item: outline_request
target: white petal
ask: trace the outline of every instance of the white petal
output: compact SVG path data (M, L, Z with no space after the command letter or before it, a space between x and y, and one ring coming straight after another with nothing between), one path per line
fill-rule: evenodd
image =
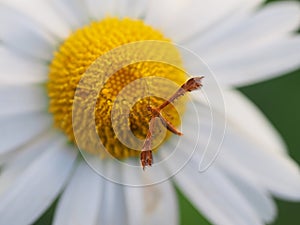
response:
M234 224L247 224L251 225L258 224L262 224L260 220L247 200L243 197L235 186L215 168L211 167L203 173L198 172L198 163L192 159L174 178L178 186L189 199L198 209L198 210L204 214L215 224L229 225ZM172 171L173 164L169 162L168 168ZM163 150L159 154L164 155Z
M276 211L274 204L268 195L267 189L274 194L281 197L293 200L299 199L300 195L300 175L298 166L285 154L284 147L280 141L275 142L277 135L259 112L255 112L255 108L248 102L241 104L242 97L235 93L238 97L233 94L229 94L225 91L225 100L232 99L225 105L229 108L228 119L228 129L222 146L221 153L211 167L222 165L222 171L228 171L229 177L231 181L237 189L238 193L243 196L256 215L260 217L263 221L270 222L275 217ZM186 130L181 145L181 151L190 155L192 152L187 149L194 148L193 142L197 136L197 132L200 132L200 137L197 149L197 161L195 170L198 170L203 154L204 149L207 147L205 140L209 138L209 132L203 132L199 131L195 122L194 118L188 117L182 121L187 124L190 128ZM209 145L208 153L216 154L215 148L218 147L220 140L215 140L215 136L213 135ZM259 124L263 127L262 131L266 132L266 140L261 137L262 141L252 133L259 129ZM167 148L174 149L176 144L169 142L164 147L163 151L158 152L161 154L168 152ZM244 116L245 121L249 112L254 114L254 116L249 115L249 121L240 122L244 110L248 112ZM247 122L253 123L253 126L257 126L254 131L247 129ZM201 109L198 111L203 111L203 105L196 102L196 106ZM204 128L209 125L201 122L200 127ZM195 180L196 175L186 179ZM239 103L242 109L238 111ZM234 121L234 115L239 119ZM253 198L246 197L247 193ZM241 128L237 125L241 122ZM203 185L199 182L199 188ZM241 116L236 116L239 112ZM202 115L202 119L207 119ZM258 132L258 136L263 134ZM174 167L174 165L169 165L169 167ZM178 162L174 161L175 166ZM218 112L218 108L214 109Z
M275 141L277 135L275 130L272 132L271 127L263 118L259 113L255 113L255 108L250 106L249 102L242 103L241 96L235 95L233 91L226 99L226 108L228 108L229 112L225 137L222 144L221 154L218 160L225 162L235 161L239 168L244 168L248 171L249 175L257 178L260 186L270 191L280 197L293 200L296 200L300 198L300 173L299 168L295 162L285 153L281 140ZM216 140L213 136L210 142L211 149L207 153L215 154L214 146L218 146L220 140ZM248 121L241 122L241 116L245 115L244 120L247 120L248 113L244 112L248 110L252 115ZM252 127L246 122L253 123ZM237 120L236 122L233 116L236 116ZM260 133L259 129L266 133ZM260 137L255 135L256 131ZM242 115L237 116L238 112ZM239 109L239 107L244 107L243 109ZM214 106L218 111L218 107ZM231 106L234 111L231 111ZM265 128L259 128L260 126ZM207 156L205 157L212 158Z
M152 0L148 7L148 11L146 15L146 22L156 27L161 29L166 35L170 37L176 42L183 43L184 40L191 36L204 30L218 22L232 14L235 9L237 9L247 3L236 0L223 1L219 0L205 1L190 0L184 1L177 0L177 1L172 0L166 1Z
M255 174L252 174L244 168L242 164L237 164L226 155L226 157L223 157L224 154L228 154L226 150L222 149L220 154L211 166L216 168L223 173L225 177L229 179L237 189L236 191L240 193L246 200L252 209L256 214L259 217L265 222L271 222L275 218L276 212L276 207L269 194L264 187L259 181ZM200 165L203 155L203 150L206 147L204 143L199 143L196 151L193 157L196 164ZM185 149L193 147L188 141L184 141L183 146L186 147L181 149L186 155L191 153ZM190 130L195 131L193 123L190 123ZM211 152L215 152L215 150L207 149ZM205 137L202 140L206 138L202 132L200 135ZM212 145L213 149L216 145Z
M177 197L171 182L169 181L165 181L158 184L147 186L141 187L127 186L125 187L126 207L128 210L128 224L133 225L138 225L143 224L147 225L166 224L170 224L175 225L179 223L178 218L179 213L177 203ZM143 177L135 177L141 181L135 183L138 183L142 184L144 182L148 184L151 183L151 179L155 178L147 176L147 170ZM125 178L132 175L130 174L126 174L126 170L124 176ZM130 176L130 181L132 178Z
M88 11L91 18L97 20L101 19L106 16L116 16L120 18L125 17L134 18L138 18L142 19L144 15L147 5L147 1L145 0L118 0L114 1L96 0L85 0Z
M44 149L44 153L40 157L30 164L16 180L12 186L0 196L0 224L13 225L31 224L45 211L61 191L69 176L72 171L73 166L77 153L71 147L67 147L64 143L59 146L54 146L56 147L49 146L49 149Z
M271 43L287 35L293 31L297 30L300 24L300 5L295 2L279 2L277 3L269 4L256 12L249 14L244 18L240 18L233 24L224 27L223 23L216 27L215 31L201 35L195 42L193 47L190 42L189 47L190 47L202 56L206 60L210 63L216 63L233 56L246 54L253 49L257 49L261 46Z
M88 9L87 7L82 0L53 0L50 2L51 6L55 8L60 15L66 20L73 30L81 27L85 25L90 22L89 21ZM97 7L96 4L95 7Z
M103 184L104 180L98 175L83 161L81 161L74 174L72 179L68 185L61 198L56 209L53 225L73 225L75 224L80 225L96 225L99 214L101 212L100 207L103 195Z
M16 151L7 158L4 162L3 166L3 170L0 176L0 195L12 185L15 180L23 173L26 168L38 158L42 153L43 155L45 149L49 148L49 146L55 147L56 146L61 146L62 141L66 141L59 133L53 132L48 132L44 135L38 136L32 141L28 144L23 146L22 150ZM3 158L1 155L1 160Z
M260 218L264 221L269 223L273 220L276 214L276 207L274 203L265 188L259 180L256 174L250 172L241 164L236 164L236 160L232 160L228 155L226 149L222 148L219 155L213 162L212 167L216 167L226 175L238 190L237 190L248 202L248 203ZM196 150L194 153L195 162L199 165L203 164L202 158L204 149L207 148L208 154L217 154L215 149L219 143L219 140L215 140L215 138L213 135L211 142L216 142L208 145L207 146L205 140L209 138L209 134L201 132L203 133L200 133L201 139L200 139ZM189 148L195 148L192 144L194 138L192 134L197 132L195 125L191 120L186 120L183 122L187 123L190 128L190 133L185 134L185 136L189 136L183 141L182 145L185 146L179 150L183 152L190 155L190 151L186 150ZM170 146L166 145L166 147L174 147L171 142ZM167 149L162 149L165 151Z
M0 118L4 116L20 114L32 112L42 111L46 111L47 107L47 99L45 89L41 86L22 86L18 85L10 86L0 86Z
M119 225L123 225L127 219L126 210L124 191L124 186L120 185L121 184L114 183L108 180L105 180L104 184L103 197L101 207L101 209L99 213L99 224L102 225L112 225L110 224ZM106 161L106 168L108 173L116 173L121 174L121 171L111 163L108 161ZM118 212L118 213L116 217L116 212Z
M261 112L258 107L253 104L249 99L239 92L231 89L224 89L222 90L224 101L225 101L227 122L229 122L230 126L234 126L237 131L238 129L240 133L244 133L251 141L256 143L262 147L264 147L276 152L286 152L286 146L283 141L279 134L265 116ZM200 93L195 93L195 103L200 105L197 107L201 107L201 103L199 101L203 98ZM213 105L214 110L218 111L222 110L219 105L215 105L213 102L209 102Z
M228 179L236 186L241 194L246 198L249 203L259 216L265 223L270 223L274 220L277 213L276 205L274 201L271 197L269 193L261 186L256 177L248 173L244 168L237 165L234 161L230 161L228 156L225 163L222 159L217 160L216 164L220 165L220 170L227 175Z
M5 85L8 84L28 84L45 82L47 79L48 68L46 64L27 58L8 49L3 46L0 46L0 83Z
M298 28L300 23L300 5L295 2L280 2L267 5L255 13L247 14L242 13L237 18L230 20L226 20L214 29L207 32L187 44L186 47L190 48L198 54L211 68L222 83L230 85L246 85L263 80L271 78L299 67L299 37L290 37L292 32Z
M220 150L226 129L226 120L225 109L221 109L224 107L223 99L218 99L217 101L209 96L208 101L206 98L207 91L201 92L194 92L192 97L194 105L196 111L192 113L190 112L189 107L183 118L182 124L185 129L183 130L184 136L180 137L180 142L177 147L179 153L184 149L187 155L191 156L195 150L201 150L202 159L201 160L201 171L209 167L214 161ZM196 98L200 96L204 97L203 104ZM215 103L219 108L217 111L214 107ZM210 141L214 138L214 142ZM173 145L171 142L168 144ZM217 93L218 96L220 93ZM203 87L203 89L207 87Z
M147 8L147 0L117 0L116 5L117 6L116 11L116 15L122 17L126 17L143 19L144 15L145 17L145 12Z
M0 37L4 44L22 53L35 58L44 60L49 61L52 59L54 49L57 42L43 27L22 13L16 10L1 3L0 6L0 20L5 22L0 24Z
M51 33L60 40L64 39L65 38L70 34L71 30L67 23L66 22L63 16L60 17L56 11L54 9L49 3L49 1L31 0L24 1L22 0L1 0L6 4L11 6L19 10L23 13L30 18L31 18L39 24L45 29Z
M269 79L290 71L297 69L300 65L300 37L297 36L283 39L269 44L257 49L253 49L240 55L238 54L218 62L212 63L209 64L214 73L219 77L221 82L228 85L241 86L247 85L264 80Z
M85 0L85 2L88 12L89 16L93 19L97 20L101 19L106 16L113 16L117 6L114 1L98 0Z
M230 35L232 29L240 25L242 21L244 21L247 19L252 18L251 16L253 13L263 1L259 0L246 1L236 10L229 16L226 19L218 21L218 23L205 30L205 32L197 33L190 38L190 39L183 43L187 48L191 49L201 55L210 54L206 51L208 51L216 45L216 44L221 43L225 36Z
M232 129L228 126L227 134L224 140L222 150L224 153L220 155L220 160L224 160L226 163L227 157L229 157L236 161L239 166L247 169L249 173L258 178L261 186L269 190L274 194L279 197L291 200L300 200L300 171L298 166L288 155L280 154L270 149L257 145L237 130Z
M1 138L0 145L0 156L18 148L32 140L36 137L42 133L47 129L50 129L51 123L52 121L50 116L46 114L42 113L34 113L30 114L23 114L15 116L5 117L0 118L0 128L1 126L0 133Z

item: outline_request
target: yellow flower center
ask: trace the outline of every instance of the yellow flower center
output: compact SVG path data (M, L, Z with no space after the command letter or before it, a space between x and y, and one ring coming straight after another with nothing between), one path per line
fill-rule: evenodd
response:
M106 18L98 22L94 22L78 30L72 34L61 45L50 65L49 79L48 84L48 95L50 99L49 107L49 111L53 114L55 126L62 130L72 142L76 142L73 129L78 125L72 123L72 112L75 94L76 90L80 81L91 65L100 57L110 51L125 44L146 40L152 40L165 41L171 43L170 39L165 38L162 33L145 24L139 20L111 18ZM126 90L126 98L122 100L125 105L127 99L138 97L145 90L138 86L130 86L131 83L141 78L145 78L154 76L168 79L179 85L183 84L186 80L186 74L180 69L172 65L161 62L149 61L143 62L135 62L113 73L105 83L102 89L98 91L97 100L95 104L87 104L87 111L91 106L95 116L92 122L93 118L82 118L89 120L87 124L94 124L97 133L102 143L108 152L113 156L120 159L122 158L139 155L140 151L133 149L120 141L113 128L112 119L112 110L119 93L125 88ZM148 130L150 118L150 114L147 108L149 104L154 107L159 106L165 99L156 96L140 98L130 109L130 115L128 119L130 129L136 138L144 140ZM176 102L177 107L170 105L163 110L163 115L171 122L175 125L180 125L180 115L184 112L185 99L183 98ZM79 131L81 140L86 140L83 145L83 150L92 153L99 153L100 149L95 149L97 140L91 139L88 131L83 129ZM159 92L171 94L175 90L162 82L148 85L152 95ZM176 65L182 65L180 55L174 46L174 51L164 54L173 60ZM164 57L163 54L155 49L146 49L135 54L162 54L162 62ZM101 62L98 61L100 69L92 72L99 78L106 76L105 71L101 69ZM117 56L119 61L128 60L126 54L121 54ZM126 139L128 137L122 132L118 133ZM99 79L95 78L92 82L97 83ZM82 93L83 98L89 99ZM115 59L111 59L112 65Z

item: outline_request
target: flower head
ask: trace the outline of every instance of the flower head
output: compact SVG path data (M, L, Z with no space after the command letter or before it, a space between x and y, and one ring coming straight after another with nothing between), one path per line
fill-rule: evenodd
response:
M53 224L178 224L178 214L177 203L172 182L176 184L200 212L214 224L267 224L275 218L276 210L271 194L285 199L300 200L300 179L299 168L289 157L279 136L257 108L233 88L273 77L300 65L299 45L300 39L294 32L299 26L299 4L292 2L271 4L260 7L260 0L240 2L235 0L221 1L170 1L103 1L31 0L27 2L14 0L0 2L0 19L5 22L0 25L0 109L1 140L0 147L0 224L29 224L34 222L61 193ZM154 166L145 172L139 168L139 155L149 128L151 116L148 109L158 109L191 75L205 75L203 91L175 101L163 108L156 118L182 127L185 136L177 138L167 133L168 124L161 123L153 132ZM209 66L202 62L197 56L198 54ZM226 122L224 105L223 97L226 105ZM77 146L84 157L79 156ZM87 164L83 158L87 161L94 171Z

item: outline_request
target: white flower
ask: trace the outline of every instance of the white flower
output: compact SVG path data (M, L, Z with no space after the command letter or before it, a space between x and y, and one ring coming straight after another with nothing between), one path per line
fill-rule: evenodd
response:
M58 225L79 224L178 224L178 209L172 181L176 184L200 212L204 214L213 224L247 224L252 225L269 223L276 217L276 208L272 196L290 200L300 200L300 177L299 168L289 157L284 144L277 133L254 105L232 88L271 78L300 66L300 36L293 34L299 26L300 7L296 2L281 2L260 6L262 0L212 0L208 1L186 0L141 1L135 0L98 1L94 0L55 0L5 1L0 2L0 128L0 163L1 167L0 182L0 225L30 224L34 222L62 192L53 223ZM83 160L76 160L79 152L71 145L67 144L65 136L52 128L51 115L47 114L48 102L44 95L44 87L36 84L47 82L49 67L47 63L52 61L53 53L64 40L76 29L90 23L90 19L102 19L107 15L142 19L153 27L162 31L165 36L199 54L210 66L215 73L219 82L225 86L224 95L227 112L227 131L219 157L205 173L198 173L199 160L203 143L199 143L199 147L190 161L172 180L148 187L125 187L105 180L92 171ZM181 140L183 146L192 148L190 141L198 131L192 118L188 117L183 123L190 129ZM171 140L160 148L159 153L163 153L174 148ZM142 176L134 179L156 179L149 176L147 172ZM106 166L113 173L116 168L108 162ZM205 110L200 100L195 99L195 104ZM172 171L174 164L168 163L166 169ZM187 158L185 149L181 149L182 156ZM217 111L220 106L212 105ZM125 178L132 175L124 173ZM212 137L212 142L219 142Z

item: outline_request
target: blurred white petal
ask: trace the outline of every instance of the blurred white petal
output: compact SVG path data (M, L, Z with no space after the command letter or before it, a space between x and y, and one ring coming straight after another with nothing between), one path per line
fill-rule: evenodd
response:
M195 40L195 43L188 45L194 50L202 56L204 60L206 60L212 63L221 61L223 59L229 58L236 55L244 54L250 51L254 48L258 49L258 47L274 42L281 39L299 28L300 22L300 5L296 2L276 2L278 3L269 4L255 12L246 15L246 17L238 20L232 25L222 29L222 22L220 25L221 31L218 25L216 31L206 35L206 33Z
M45 130L50 128L52 121L50 116L46 114L42 113L32 113L30 114L23 114L15 116L3 117L0 118L0 128L1 126L0 133L1 138L0 145L0 156L10 151L15 150L30 141L34 139Z
M196 52L200 55L210 54L208 51L215 48L213 47L218 44L222 44L226 36L231 37L231 32L235 27L239 27L241 23L247 20L251 20L251 16L254 12L258 10L263 1L259 0L254 0L252 1L248 1L243 4L236 10L230 15L223 20L218 21L218 23L214 26L212 26L205 30L205 32L200 32L195 34L189 38L186 42L182 43L184 46Z
M141 19L145 16L145 12L147 9L147 4L150 2L147 0L117 0L116 3L116 15L122 17L138 18Z
M230 158L237 163L237 168L242 167L246 169L254 176L258 179L262 187L264 187L275 195L282 198L293 200L300 200L300 171L298 165L287 155L277 153L272 149L266 148L255 143L250 140L244 135L229 125L228 130L223 143L222 148L223 153L221 154L219 160L230 163Z
M23 86L18 85L10 86L0 86L0 119L4 116L22 114L31 112L46 111L47 107L47 98L46 93L43 86L29 86L31 85Z
M67 147L64 143L59 146L49 146L49 148L44 150L44 153L36 159L22 172L11 186L11 187L1 194L0 199L0 224L11 225L16 225L31 224L46 210L59 194L67 180L72 170L77 154L72 148Z
M201 35L201 31L204 32L209 27L213 26L232 14L236 10L244 5L248 5L247 2L243 2L236 0L230 0L226 1L218 0L205 1L191 0L184 1L178 0L171 0L165 1L153 0L149 3L145 21L150 24L162 30L167 36L172 38L175 42L184 43L183 41L196 33Z
M14 51L3 46L0 46L0 82L3 86L3 84L27 84L40 83L44 82L48 79L47 75L48 71L48 66L40 62L27 58L22 55L18 54Z
M204 173L198 173L198 163L192 159L174 178L178 186L198 210L201 212L215 224L225 225L234 224L247 224L251 225L258 224L263 224L255 213L253 208L234 185L219 171L215 168L211 167ZM168 163L168 169L171 170L174 165L172 163ZM164 152L162 151L158 153L163 156Z
M112 16L114 13L116 9L116 6L114 1L100 0L86 0L84 1L87 8L88 13L92 20L93 19L98 20L103 18L106 16Z
M245 134L252 142L256 143L261 146L269 149L275 152L286 152L286 147L279 133L275 130L273 126L268 120L265 115L262 114L257 106L254 105L249 99L239 92L231 89L223 89L222 93L224 98L226 109L226 114L227 122L237 130L241 133ZM201 93L194 93L195 98L195 104L199 104L198 107L203 107L203 103L202 105L201 102L205 102ZM210 104L213 104L213 110L217 112L222 110L219 105L214 104L214 102L210 102Z
M97 20L104 18L106 16L115 16L120 18L125 17L135 18L139 18L143 17L146 9L147 4L147 0L118 0L114 1L96 0L85 0L85 2L87 6L90 17Z
M219 77L221 82L228 85L240 86L247 85L276 77L282 74L299 68L300 64L300 39L297 35L297 37L284 38L283 40L267 44L257 49L253 49L246 52L235 55L225 58L221 61L209 64L214 73Z
M89 21L88 7L84 3L84 1L80 0L52 0L50 3L53 8L59 13L69 25L72 29L77 29L87 24Z
M110 225L112 224L117 225L121 225L126 224L127 218L125 196L124 190L124 186L120 184L114 183L108 180L107 179L104 183L103 197L99 214L99 221L98 223L102 225ZM108 161L106 165L106 169L108 173L114 173L121 174L121 172L118 168L114 166L114 164ZM116 217L116 212L118 212L118 214Z
M213 167L221 165L221 171L224 171L224 176L229 178L230 182L236 187L240 195L245 197L252 210L266 223L272 221L276 214L276 208L270 197L269 191L273 194L288 199L299 199L300 195L300 176L299 167L286 155L283 143L279 140L275 141L278 134L272 130L272 127L254 106L237 92L231 91L224 91L225 100L228 111L228 126L229 132L226 132L224 142L219 156L212 166ZM197 137L198 128L195 125L195 119L188 115L183 122L190 127L182 138L180 146L184 146L179 149L187 154L191 153L186 149L195 148L191 141ZM203 128L205 132L200 133L200 138L195 155L196 159L192 165L197 173L206 145L204 140L209 138L209 132ZM208 154L215 154L218 141L212 137L212 145L209 145ZM168 148L173 149L177 147L176 144L170 141L164 147L160 154L168 153ZM204 105L198 101L195 101L196 107L205 112ZM198 124L203 127L208 126L205 122ZM189 176L187 174L192 173L192 170L179 177ZM258 126L265 135L257 131ZM175 178L178 182L182 182L179 179L177 174ZM199 188L201 188L203 182L199 182ZM199 199L194 202L195 206L198 201L204 201ZM191 201L193 196L187 194ZM210 167L204 174L209 173ZM197 175L192 175L191 180ZM186 187L186 193L190 188ZM180 187L184 189L183 183ZM245 121L240 121L243 117ZM198 184L193 184L196 188ZM251 199L248 197L251 193ZM251 130L251 122L253 127ZM202 176L202 173L198 175Z
M49 61L52 59L55 46L57 42L54 37L47 32L43 27L43 26L34 21L27 16L20 12L0 2L0 20L5 22L0 23L0 38L3 43L16 51L35 58L44 60Z
M101 212L100 206L102 201L103 195L103 186L106 181L97 174L82 160L77 167L71 180L66 189L61 197L57 207L55 215L53 225L87 225L96 225L99 215Z
M173 186L170 181L165 181L158 184L142 187L125 186L126 207L128 210L128 224L133 225L138 225L143 224L147 225L166 224L170 224L174 225L179 224L178 217L178 208L176 199L177 197ZM150 183L155 178L147 176L146 172L143 177L139 177L135 178L140 180L141 185L143 182ZM131 176L131 174L126 173L126 170L124 174L124 178L126 181L126 176ZM166 173L163 170L162 173ZM129 178L132 180L132 177Z
M222 147L220 152L216 159L210 167L217 167L219 171L221 171L224 176L229 179L238 190L242 196L244 196L252 208L261 219L263 221L267 223L273 221L276 215L276 207L272 199L270 194L260 180L259 176L256 172L252 172L251 168L246 168L243 164L239 163L238 159L233 159L226 149ZM208 154L214 154L217 152L214 148L218 147L218 140L212 138L211 142L215 142L210 145L206 146L205 141L203 140L210 138L206 131L205 133L201 132L200 135L201 139L194 153L194 166L198 165L198 167L194 170L198 170L205 150L208 146ZM195 147L191 145L193 139L193 135L192 137L188 137L183 141L182 145L184 148L179 149L187 154L191 153L186 149ZM191 119L190 121L186 121L190 127L190 133L195 133L197 131ZM171 143L166 147L173 148L177 148ZM252 167L256 167L256 164L253 164ZM206 173L205 171L199 174ZM232 140L232 145L234 143Z
M286 72L296 69L300 66L299 53L299 38L292 35L291 33L298 29L300 24L300 4L296 2L281 2L269 4L256 12L245 14L241 13L235 18L222 22L214 29L203 34L189 42L185 46L191 49L201 56L201 57L211 68L218 78L220 82L227 85L240 86L249 84L272 78Z
M51 146L54 148L61 145L61 143L66 140L61 137L59 133L53 132L48 131L48 132L41 136L36 136L35 140L23 146L22 150L16 151L12 154L10 156L5 162L2 166L2 170L0 176L0 195L12 185L15 181L27 168L27 167L42 155L45 151L47 149ZM2 160L2 155L1 158Z
M228 168L236 169L244 168L247 172L249 177L255 177L261 187L280 197L292 200L300 199L300 172L299 167L287 154L281 139L275 140L278 135L276 131L272 131L271 126L258 111L255 113L256 107L253 107L251 103L235 91L224 91L225 100L228 111L228 117L225 137L222 144L221 153L217 160L227 164ZM215 147L219 144L219 140L211 139L212 144L207 154L215 154ZM197 100L195 103L201 105ZM214 108L218 111L218 106ZM235 166L231 166L234 161ZM241 120L243 116L244 121Z
M261 185L256 178L254 174L250 175L241 167L237 167L238 165L231 161L227 161L227 163L223 163L222 159L217 159L217 163L220 169L237 188L252 206L252 207L263 221L268 224L272 222L275 219L277 211L275 203L271 196ZM228 160L229 158L225 159ZM220 153L223 154L223 152Z
M17 9L36 22L44 29L48 31L52 34L59 40L69 37L68 36L71 32L70 26L67 24L63 15L59 15L52 5L51 7L50 1L46 0L25 0L27 1L19 0L2 0L5 4Z

